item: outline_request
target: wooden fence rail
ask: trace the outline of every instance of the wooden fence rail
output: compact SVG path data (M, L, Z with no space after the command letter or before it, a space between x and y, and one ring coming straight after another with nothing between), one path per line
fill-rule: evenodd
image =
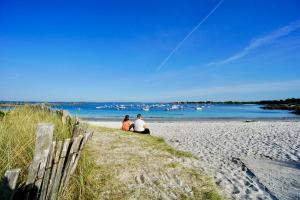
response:
M32 200L53 200L57 199L58 195L63 193L67 186L71 177L75 170L82 151L85 144L92 135L93 132L83 129L78 123L75 127L73 133L73 138L69 138L62 141L53 141L53 135L54 125L47 123L40 123L37 128L34 155L33 160L29 168L28 175L25 186L17 186L17 181L20 171L20 169L7 170L4 177L0 190L0 200L10 200L14 199L15 192L22 189L22 196L18 195L17 199ZM70 117L64 112L61 113L63 123L70 123Z

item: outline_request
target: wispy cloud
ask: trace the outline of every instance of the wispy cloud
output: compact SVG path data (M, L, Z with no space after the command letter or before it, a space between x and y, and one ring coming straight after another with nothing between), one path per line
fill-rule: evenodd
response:
M184 90L179 90L167 93L165 93L165 96L171 98L185 97L190 98L202 98L208 96L228 94L230 94L233 96L239 94L259 93L264 92L279 92L293 90L299 90L300 86L300 78L295 80L284 81L268 82L256 83L228 85L224 86L205 87L188 89Z
M269 34L259 38L257 38L251 41L250 44L239 52L227 58L216 62L212 62L207 65L220 65L228 63L236 60L241 58L245 56L251 51L255 50L255 49L272 42L291 33L292 32L300 28L300 20L296 20L298 21L293 22L286 26L280 28L274 31Z
M175 47L164 59L160 64L160 65L157 66L156 70L157 72L161 70L161 69L168 61L173 55L183 44L202 24L209 18L209 16L213 14L216 10L223 2L225 0L220 0L216 6L198 23L178 44Z

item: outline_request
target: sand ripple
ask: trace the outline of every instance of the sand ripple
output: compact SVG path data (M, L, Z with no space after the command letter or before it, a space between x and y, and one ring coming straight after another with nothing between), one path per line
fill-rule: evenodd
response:
M271 199L272 197L259 182L248 173L238 163L233 162L233 158L250 159L271 159L283 161L300 161L300 122L284 122L274 121L250 122L250 123L234 121L225 122L178 122L150 123L149 125L152 131L155 135L164 137L172 145L180 149L190 151L201 158L198 167L213 175L217 184L227 193L231 194L232 197L238 199Z

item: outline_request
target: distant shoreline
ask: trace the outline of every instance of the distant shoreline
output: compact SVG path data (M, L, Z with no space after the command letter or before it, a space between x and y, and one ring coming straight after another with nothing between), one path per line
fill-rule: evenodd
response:
M10 105L13 106L29 104L40 104L42 103L49 106L56 106L60 105L65 106L71 106L80 105L88 103L116 103L120 104L129 103L153 103L174 104L255 104L259 105L272 104L300 104L300 98L286 98L288 99L280 100L268 100L246 101L208 101L164 101L148 101L141 102L139 101L127 101L129 102L121 101L110 101L112 102L105 101L101 101L97 102L93 101L44 101L6 101L4 100L0 101L0 106Z

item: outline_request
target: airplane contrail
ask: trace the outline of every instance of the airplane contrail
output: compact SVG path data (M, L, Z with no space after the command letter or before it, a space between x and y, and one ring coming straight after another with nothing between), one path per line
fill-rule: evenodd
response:
M199 22L179 43L176 46L168 55L161 63L156 69L157 72L161 70L161 69L171 57L182 45L193 33L194 32L207 20L210 15L214 13L217 8L224 2L224 0L220 0L216 6Z

